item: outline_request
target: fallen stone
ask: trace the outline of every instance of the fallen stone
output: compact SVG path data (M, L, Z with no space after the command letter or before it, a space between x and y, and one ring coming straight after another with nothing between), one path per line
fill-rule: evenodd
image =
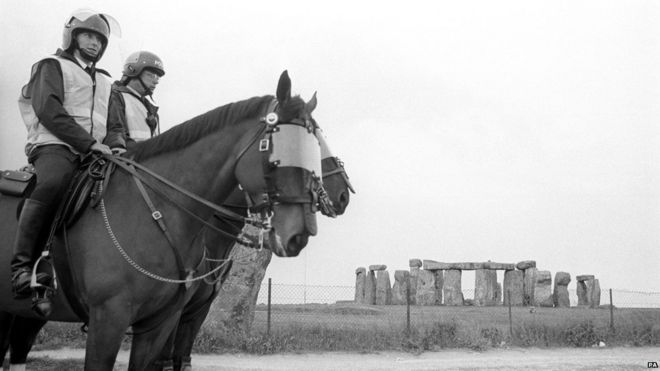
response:
M516 264L516 268L523 271L530 268L536 268L536 261L530 260L525 260L527 261L522 261Z

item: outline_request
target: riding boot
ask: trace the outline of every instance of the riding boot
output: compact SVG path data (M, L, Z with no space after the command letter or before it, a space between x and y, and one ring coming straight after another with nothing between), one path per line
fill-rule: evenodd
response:
M50 221L50 207L45 203L32 199L26 199L23 206L19 219L13 249L13 257L11 261L12 283L13 295L15 299L21 299L29 297L31 293L30 284L32 271L32 267L35 257L40 253L40 248L39 244L44 227L48 225ZM37 273L37 282L43 285L49 285L51 280L50 274L42 273Z

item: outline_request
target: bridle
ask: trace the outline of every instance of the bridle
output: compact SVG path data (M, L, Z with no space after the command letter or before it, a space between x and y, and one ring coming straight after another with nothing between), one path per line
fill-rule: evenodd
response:
M263 193L255 200L245 191L248 217L256 217L264 222L266 226L270 227L270 221L274 214L274 206L280 203L295 204L309 204L312 212L319 210L326 215L335 213L330 200L323 186L322 179L314 170L300 167L303 174L294 174L298 171L289 169L280 171L293 171L294 175L302 175L305 183L303 195L291 195L286 192L286 187L279 187L275 173L280 167L290 165L282 162L277 146L273 144L273 140L277 141L284 131L305 132L316 137L316 128L318 127L312 118L297 118L281 121L277 111L279 104L274 98L269 105L267 113L261 120L265 125L264 136L260 139L258 148L262 156L262 166L266 187ZM250 144L245 150L241 151L237 157L237 162L246 151ZM262 230L259 235L260 242L266 230ZM320 166L317 172L321 173Z

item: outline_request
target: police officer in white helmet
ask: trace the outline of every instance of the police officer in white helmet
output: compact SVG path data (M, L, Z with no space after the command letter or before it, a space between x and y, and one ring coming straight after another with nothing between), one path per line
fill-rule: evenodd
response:
M14 243L14 253L11 263L13 296L17 299L29 297L31 293L30 282L35 258L40 252L57 207L75 171L79 166L81 157L93 151L110 154L110 148L102 143L107 133L106 125L111 85L108 73L95 67L107 48L110 34L120 34L118 23L111 16L90 10L79 10L67 18L64 26L62 48L33 65L29 81L22 89L19 99L19 108L28 133L26 152L29 161L34 167L38 179L35 188L24 204L18 222L17 232ZM37 282L44 285L50 285L52 277L45 273L37 273L36 278Z

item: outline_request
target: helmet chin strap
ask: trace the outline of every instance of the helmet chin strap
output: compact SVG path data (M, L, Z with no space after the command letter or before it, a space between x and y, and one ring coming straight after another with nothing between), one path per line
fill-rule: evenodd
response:
M145 84L140 76L137 77L137 78L144 90L144 94L143 95L147 96L147 95L151 96L153 93L153 91L146 86L148 85Z

